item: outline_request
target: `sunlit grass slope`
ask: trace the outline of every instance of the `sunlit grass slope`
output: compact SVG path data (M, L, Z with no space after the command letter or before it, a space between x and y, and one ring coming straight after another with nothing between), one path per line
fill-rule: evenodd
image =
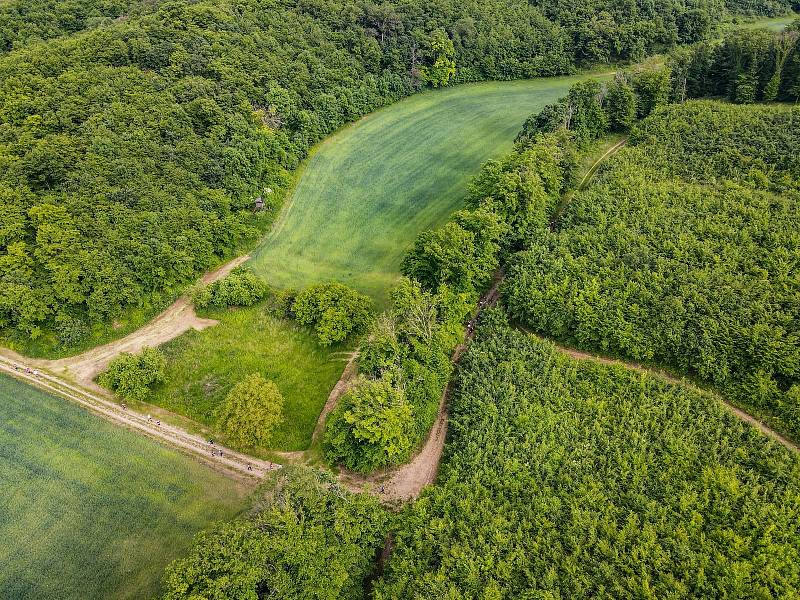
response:
M528 115L565 94L570 85L582 77L546 78L528 81L473 84L419 94L368 116L324 141L310 158L293 195L271 233L253 255L251 266L271 283L281 287L302 287L319 281L339 280L381 300L398 277L401 258L420 231L440 225L460 206L468 179L478 171L481 163L507 152Z
M171 411L184 415L213 429L216 419L216 411L233 385L254 372L275 382L284 398L283 422L274 430L271 447L280 450L304 450L309 446L316 422L331 390L340 376L347 360L347 348L343 346L321 347L310 332L288 320L270 317L259 304L253 307L209 311L208 315L220 321L218 325L199 332L192 330L161 347L167 357L167 382L156 390L150 401Z
M153 598L167 563L185 552L194 534L214 521L231 517L244 506L244 491L238 485L183 456L134 433L113 426L75 406L11 379L0 377L0 599L38 599Z

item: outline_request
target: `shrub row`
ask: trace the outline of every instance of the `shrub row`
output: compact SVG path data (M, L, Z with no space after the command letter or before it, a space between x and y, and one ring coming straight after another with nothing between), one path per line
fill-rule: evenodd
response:
M407 277L391 294L391 308L376 319L361 347L358 362L360 377L342 398L327 421L324 449L329 461L363 473L406 462L431 429L453 368L450 354L463 339L463 321L474 308L479 294L489 286L503 254L535 231L544 230L575 165L568 136L551 134L518 144L517 150L502 160L487 162L468 190L467 209L456 213L445 226L421 233L401 266Z

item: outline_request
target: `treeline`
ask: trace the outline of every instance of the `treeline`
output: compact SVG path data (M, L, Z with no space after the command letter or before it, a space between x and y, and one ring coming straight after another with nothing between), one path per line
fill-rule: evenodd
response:
M672 103L681 103L691 98L722 97L741 105L762 101L800 101L800 19L781 32L758 29L732 31L720 41L700 43L676 49L669 55L665 65L643 66L617 72L612 82L589 80L573 85L567 95L527 119L517 137L518 141L532 138L537 134L567 130L578 144L583 146L611 132L627 132L637 121L646 117L659 107Z
M365 3L344 1L221 0L144 2L123 7L113 1L15 0L0 6L3 44L20 47L0 58L0 292L0 327L24 345L34 339L43 352L61 352L97 341L97 324L109 324L131 307L152 311L196 276L254 238L274 218L294 170L313 144L345 123L426 86L485 79L509 79L566 73L583 64L640 58L644 53L694 38L682 30L686 5L674 2L617 7L599 0L580 15L564 4L539 7L520 0ZM722 6L710 2L697 5L715 24ZM260 196L267 210L258 218L251 211ZM37 37L52 37L48 42L26 43Z
M531 240L528 248L514 258L504 288L508 309L513 318L541 333L601 351L669 366L717 386L725 396L756 413L772 417L774 424L794 437L800 437L800 284L796 276L800 262L800 153L800 109L787 107L741 106L704 101L694 101L661 109L633 129L629 146L614 157L589 189L575 194L560 220L558 231Z
M188 556L172 563L166 573L163 600L198 598L257 600L264 597L283 598L301 598L334 600L345 598L356 600L364 597L365 580L374 572L376 553L383 545L388 516L375 499L365 494L349 494L332 477L318 470L287 467L269 476L256 494L255 503L249 514L231 522L219 524L198 536Z
M787 598L800 594L800 575L796 568L800 538L800 462L795 455L727 412L710 395L625 369L570 359L546 343L510 329L499 313L487 318L461 362L454 395L449 408L448 440L437 483L402 513L392 538L393 552L373 595L376 600L403 598L710 598L714 597Z
M500 161L489 161L470 186L466 209L455 213L449 222L439 229L422 232L401 265L406 278L391 294L391 307L376 320L361 346L358 361L359 377L328 418L324 440L325 455L329 461L363 473L406 462L431 429L453 368L450 355L463 340L465 319L475 308L479 294L488 288L504 254L516 247L527 236L544 229L574 169L574 158L568 137L549 134L519 145L516 151Z
M732 31L720 42L706 42L673 51L668 61L673 81L673 99L680 103L689 98L712 97L722 97L736 103L784 101L797 102L800 98L800 19L796 21L781 32L775 32L764 29L745 29Z

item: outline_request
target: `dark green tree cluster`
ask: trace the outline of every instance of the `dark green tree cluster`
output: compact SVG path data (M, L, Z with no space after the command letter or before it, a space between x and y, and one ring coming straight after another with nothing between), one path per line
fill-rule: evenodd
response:
M142 14L157 7L161 0L10 0L0 4L0 54L36 41L46 40L71 34L88 29L111 25L115 20L128 18Z
M341 399L327 421L324 448L329 461L363 473L407 461L432 427L453 368L450 356L463 338L463 321L474 309L479 294L488 288L504 254L528 237L544 231L575 166L569 136L552 134L520 142L515 151L503 159L487 162L469 187L466 210L455 213L449 222L439 229L423 232L401 264L407 278L391 293L391 308L376 320L361 347L358 362L361 377Z
M363 331L371 321L373 303L369 297L337 282L312 285L297 295L292 305L292 313L297 322L303 325L313 327L320 345L326 346L346 340L349 336Z
M705 11L715 24L724 6L662 0L661 4L615 5L607 0L596 0L576 11L574 3L534 4L521 0L363 2L352 0L173 0L120 3L113 0L10 0L0 4L0 50L18 47L0 57L0 260L0 328L26 343L37 339L39 347L61 352L95 324L108 324L130 308L152 312L197 276L268 226L281 203L291 175L312 144L349 121L422 88L464 81L531 77L569 72L588 62L633 58L687 37L679 31L691 10ZM266 209L258 219L251 210L260 196Z
M448 440L437 483L401 514L388 567L375 586L375 600L406 598L491 599L546 598L790 598L800 594L800 459L726 411L709 394L620 367L570 359L551 345L510 329L494 314L462 360L450 412Z
M209 306L220 307L241 306L251 306L267 297L270 293L270 289L267 283L248 269L239 267L224 278L216 281L209 285L199 289L191 296L196 307L205 308Z
M383 467L406 462L415 448L427 435L436 417L438 408L452 371L451 353L463 337L463 321L471 306L471 296L442 284L435 293L426 291L414 280L404 279L390 295L391 308L376 319L360 349L358 362L360 377L340 400L327 420L324 441L324 452L329 461L359 472L370 472Z
M98 383L112 390L126 400L146 401L149 394L154 386L165 381L166 362L162 353L156 348L146 348L138 354L123 353L112 361L108 369L98 377Z
M569 131L579 146L600 138L612 131L617 132L627 131L637 119L644 118L658 107L669 103L672 97L672 84L669 68L642 68L635 70L618 72L612 82L607 83L594 80L583 81L572 86L566 96L529 117L518 135L517 140L531 139L542 133Z
M689 98L713 96L723 97L737 103L744 103L800 100L800 19L782 31L775 32L764 29L745 29L732 31L720 42L706 42L674 51L668 61L672 74L674 99L679 102Z
M660 110L633 129L629 147L617 155L590 188L575 195L563 215L558 231L538 238L513 260L504 288L511 317L538 331L585 347L666 365L717 386L727 397L755 412L772 418L776 426L800 438L800 281L797 277L800 254L797 238L800 224L800 109L758 106L745 107L706 101L694 101Z
M220 524L197 537L187 557L174 562L166 572L163 600L213 599L218 600L256 600L274 598L320 600L359 599L364 597L365 580L373 573L375 552L382 546L388 516L375 500L364 494L349 494L337 484L333 477L318 470L288 467L270 475L260 491L254 509L246 517Z

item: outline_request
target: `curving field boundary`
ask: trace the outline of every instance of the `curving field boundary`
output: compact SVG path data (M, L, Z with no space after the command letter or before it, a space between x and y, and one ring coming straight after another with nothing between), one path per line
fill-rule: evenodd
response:
M65 382L62 378L43 372L35 371L22 362L0 355L0 371L17 379L50 393L67 399L85 408L111 422L142 434L199 459L207 465L224 474L247 481L255 482L269 471L277 469L280 465L251 457L217 444L211 445L202 437L188 432L176 426L164 423L159 424L157 420L133 411L75 385Z

